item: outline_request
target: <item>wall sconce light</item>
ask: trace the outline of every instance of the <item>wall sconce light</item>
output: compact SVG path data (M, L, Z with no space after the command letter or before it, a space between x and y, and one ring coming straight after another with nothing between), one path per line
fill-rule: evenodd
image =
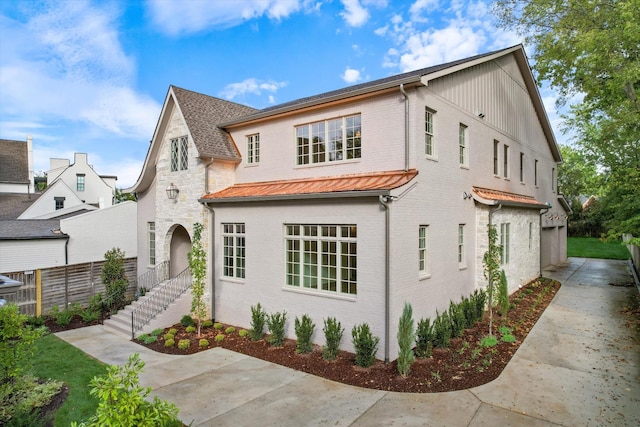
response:
M167 196L170 200L174 200L177 198L179 191L178 187L171 183L166 189Z

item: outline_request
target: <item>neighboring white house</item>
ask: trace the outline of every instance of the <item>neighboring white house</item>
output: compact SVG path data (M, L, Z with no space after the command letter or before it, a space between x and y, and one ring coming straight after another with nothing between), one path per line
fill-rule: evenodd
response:
M482 259L488 245L487 224L496 225L503 247L502 262L511 290L539 276L544 266L566 262L566 225L569 208L557 188L556 175L560 154L522 45L378 80L258 110L170 86L140 178L128 191L137 193L139 274L161 261L170 260L174 275L184 268L195 221L205 225L204 244L208 254L208 286L211 315L219 321L249 328L252 305L259 303L269 312L287 311L287 336L294 337L293 318L308 314L319 326L327 316L335 316L349 332L354 325L366 322L381 339L378 359L393 360L397 355L396 327L405 302L412 303L415 319L432 316L484 284ZM351 341L345 337L341 347L352 351ZM322 332L316 332L314 341L323 344ZM169 188L178 191L174 199L167 198Z

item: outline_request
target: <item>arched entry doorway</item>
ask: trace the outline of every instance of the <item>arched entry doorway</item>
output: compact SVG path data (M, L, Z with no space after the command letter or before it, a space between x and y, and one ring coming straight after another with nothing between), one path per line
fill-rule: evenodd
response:
M169 273L170 277L174 277L188 267L188 254L191 249L191 239L186 229L182 225L177 225L170 230L171 235L170 242L170 251Z

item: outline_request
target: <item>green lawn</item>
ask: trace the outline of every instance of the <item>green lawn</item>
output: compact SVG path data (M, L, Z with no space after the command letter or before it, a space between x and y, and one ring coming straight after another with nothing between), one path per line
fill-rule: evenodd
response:
M568 237L567 248L568 257L600 258L601 259L616 259L625 260L630 258L630 255L626 247L619 242L603 242L596 238Z
M36 342L37 349L33 361L34 375L40 378L49 378L63 381L69 388L69 395L63 406L56 413L54 426L69 426L72 421L84 421L95 413L98 401L89 394L89 382L95 376L105 374L107 365L103 364L97 360L87 355L78 349L53 335L49 334Z

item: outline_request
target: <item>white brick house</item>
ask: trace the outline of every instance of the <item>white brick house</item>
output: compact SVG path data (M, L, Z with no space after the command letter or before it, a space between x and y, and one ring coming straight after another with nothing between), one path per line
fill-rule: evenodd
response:
M481 259L487 247L487 222L495 223L504 244L503 263L511 290L539 276L542 266L565 262L567 204L557 190L554 175L561 157L522 46L515 47L382 79L260 110L256 110L171 86L141 175L131 192L138 194L139 274L155 263L171 258L174 273L184 266L194 222L204 223L209 265L209 303L214 319L243 327L250 327L250 306L260 303L268 312L287 311L287 335L294 338L293 319L308 313L317 325L314 341L323 344L322 319L334 315L347 330L341 347L351 351L350 332L353 326L366 321L381 339L378 359L394 360L397 356L396 327L405 301L412 304L415 318L430 317L484 284ZM180 190L177 200L169 200L164 191L172 183Z

